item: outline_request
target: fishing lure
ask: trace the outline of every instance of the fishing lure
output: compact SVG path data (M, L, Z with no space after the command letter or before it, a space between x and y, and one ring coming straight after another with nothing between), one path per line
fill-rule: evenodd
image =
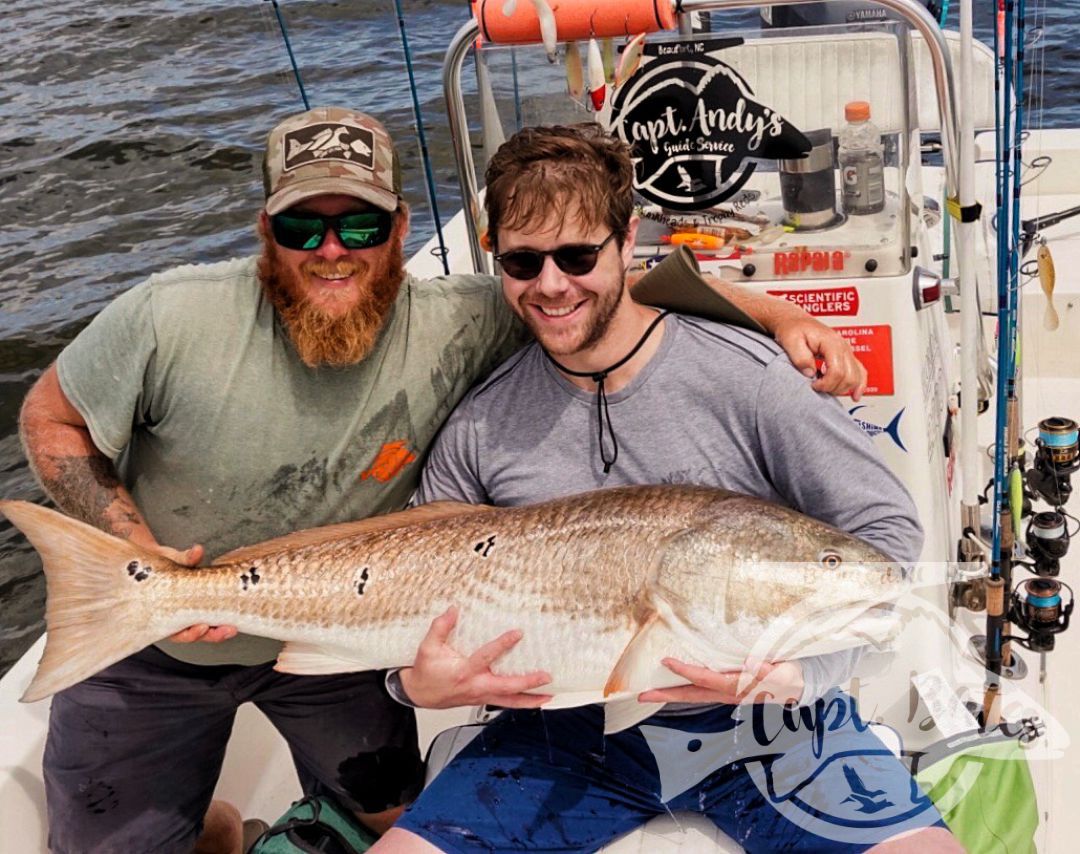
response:
M552 9L547 0L531 0L537 13L543 45L549 62L553 64L557 61L557 51L558 41L556 20Z
M755 236L753 233L746 229L734 226L719 226L706 224L690 223L686 223L684 230L691 231L705 235L710 235L720 237L729 242L733 240L745 241Z
M568 94L575 100L580 100L584 93L584 75L582 61L577 41L571 41L566 44L565 62Z
M640 65L645 39L645 33L640 33L633 37L623 50L617 67L614 74L614 85L616 89L634 74Z
M614 40L610 37L602 39L601 48L605 79L610 84L614 84L615 76Z
M588 46L588 89L592 108L598 112L603 108L606 98L606 91L607 87L600 50L596 38L590 38Z
M692 232L683 232L670 235L664 235L660 238L662 243L679 246L684 245L693 250L715 250L722 249L726 244L726 240L722 237L716 235Z
M1047 303L1043 322L1045 330L1054 331L1059 327L1059 317L1053 303L1053 296L1056 280L1055 268L1051 253L1045 241L1040 244L1037 253L1037 263L1039 280L1042 289L1047 298Z

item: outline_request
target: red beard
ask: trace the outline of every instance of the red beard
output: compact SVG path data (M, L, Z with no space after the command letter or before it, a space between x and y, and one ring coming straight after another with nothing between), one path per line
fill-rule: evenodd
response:
M258 260L257 273L264 293L277 312L301 360L310 367L327 366L342 367L359 363L371 352L396 299L404 274L403 248L401 242L392 238L371 262L345 259L334 263L316 259L304 263L298 276L281 260L277 243L260 228L264 251ZM300 277L304 275L357 275L360 283L360 297L345 313L338 315L328 313L308 300Z

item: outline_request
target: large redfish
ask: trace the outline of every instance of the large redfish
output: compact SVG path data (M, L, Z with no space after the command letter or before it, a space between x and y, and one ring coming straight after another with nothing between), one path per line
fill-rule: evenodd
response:
M757 661L790 659L887 641L896 630L895 619L875 607L896 598L905 588L903 571L880 552L846 533L770 502L711 488L684 486L639 486L602 490L523 507L494 509L445 502L363 521L304 531L225 554L207 568L190 569L53 511L24 502L0 501L0 510L26 534L42 556L47 579L47 645L24 701L42 699L191 624L225 624L285 642L276 669L297 674L333 673L409 665L431 621L453 603L461 612L451 643L466 654L508 629L521 628L525 637L496 666L504 674L546 669L554 681L540 690L555 695L548 708L622 700L609 708L609 729L626 727L656 708L635 702L638 692L683 681L660 664L666 655L720 669L737 669L751 654Z

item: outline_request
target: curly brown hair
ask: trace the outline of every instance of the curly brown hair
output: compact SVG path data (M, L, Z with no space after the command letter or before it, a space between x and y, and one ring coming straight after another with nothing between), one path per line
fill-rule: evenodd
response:
M575 209L578 223L588 230L605 223L615 234L620 248L624 242L633 210L632 192L634 171L628 147L594 122L568 126L529 127L517 132L499 148L487 166L485 204L491 245L496 248L499 228L522 229L531 225L540 225L553 218L563 220Z

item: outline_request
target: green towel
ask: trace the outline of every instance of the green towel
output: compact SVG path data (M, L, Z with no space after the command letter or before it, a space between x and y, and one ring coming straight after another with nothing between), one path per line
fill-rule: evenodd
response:
M1036 854L1035 834L1039 821L1034 785L1024 752L1015 739L977 747L951 755L918 772L915 779L938 808L949 828L966 850L975 854Z

